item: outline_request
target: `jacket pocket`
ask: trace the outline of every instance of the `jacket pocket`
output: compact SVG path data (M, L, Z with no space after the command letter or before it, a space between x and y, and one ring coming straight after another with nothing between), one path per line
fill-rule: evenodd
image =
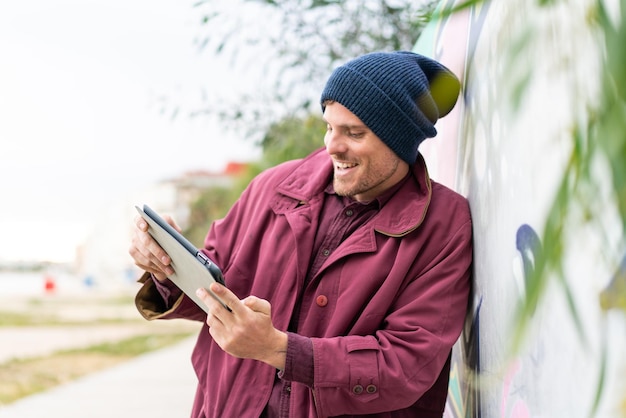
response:
M349 360L350 366L350 390L353 397L360 402L369 402L379 397L379 383L380 381L378 373L378 351L379 347L377 341L368 339L363 341L354 342L348 345Z

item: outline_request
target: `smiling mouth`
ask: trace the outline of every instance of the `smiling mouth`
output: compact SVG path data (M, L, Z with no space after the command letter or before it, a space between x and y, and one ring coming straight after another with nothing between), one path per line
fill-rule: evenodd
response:
M338 172L345 172L350 170L354 168L359 165L357 163L337 162L335 162L335 171Z

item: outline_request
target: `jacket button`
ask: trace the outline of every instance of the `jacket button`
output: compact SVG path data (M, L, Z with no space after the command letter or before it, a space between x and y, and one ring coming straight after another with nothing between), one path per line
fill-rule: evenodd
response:
M353 393L358 395L362 393L364 389L362 385L358 384L353 387Z
M316 299L316 304L321 307L325 307L328 303L328 299L327 296L323 295L319 295Z
M371 384L366 387L366 392L370 394L372 394L376 392L377 391L377 387L375 385Z

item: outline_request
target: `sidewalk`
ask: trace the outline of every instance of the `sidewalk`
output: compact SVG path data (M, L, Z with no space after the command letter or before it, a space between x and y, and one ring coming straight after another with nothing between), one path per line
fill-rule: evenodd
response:
M128 323L96 325L46 326L28 326L0 327L0 368L3 363L12 359L24 359L41 356L45 356L60 350L73 349L78 349L108 342L114 342L140 335L147 335L172 332L177 327L183 330L193 329L192 325L180 322L176 323L169 323L165 322L154 324L146 321L142 323Z
M125 363L85 377L42 393L30 396L4 407L0 407L0 418L111 418L132 418L146 416L153 418L184 418L190 416L196 385L196 378L191 365L190 357L196 338L192 337L176 345L140 356Z

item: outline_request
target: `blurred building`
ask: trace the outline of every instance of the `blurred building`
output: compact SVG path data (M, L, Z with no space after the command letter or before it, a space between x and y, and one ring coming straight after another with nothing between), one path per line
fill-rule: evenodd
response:
M170 214L177 222L180 227L184 230L188 225L190 203L196 200L203 191L212 187L220 187L227 188L233 185L234 180L245 171L248 165L245 163L229 162L222 172L214 172L203 170L199 170L189 171L176 178L165 180L160 184L161 188L167 189L167 193L163 193L167 200L159 202L159 206L156 204L148 204L158 212Z
M198 170L186 172L179 176L163 180L145 189L114 202L102 209L99 220L94 226L93 230L77 250L76 267L78 278L84 282L85 286L100 290L121 290L133 287L140 272L135 266L128 252L132 236L134 219L138 215L134 207L147 204L159 213L171 215L183 229L187 226L190 203L196 199L202 191L215 186L228 187L233 184L237 176L243 173L248 164L231 162L220 172Z

